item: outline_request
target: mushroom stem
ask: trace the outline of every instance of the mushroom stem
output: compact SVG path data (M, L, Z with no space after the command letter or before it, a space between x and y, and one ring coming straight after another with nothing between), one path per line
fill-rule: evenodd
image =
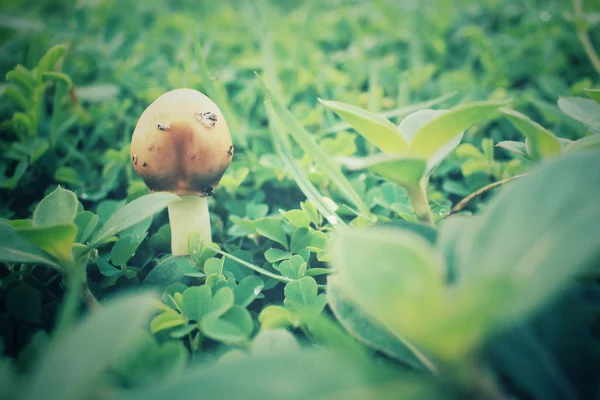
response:
M171 230L171 238L172 252L173 256L189 255L188 244L188 240L191 233L195 232L199 232L205 245L212 243L210 217L207 197L191 196L186 196L179 200L171 203L168 207L168 211Z

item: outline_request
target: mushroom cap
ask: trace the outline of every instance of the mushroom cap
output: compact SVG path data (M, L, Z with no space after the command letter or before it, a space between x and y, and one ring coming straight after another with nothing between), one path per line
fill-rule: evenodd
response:
M168 191L180 195L189 195L210 196L231 163L233 152L232 140L227 123L217 105L201 92L191 89L176 89L163 94L147 107L140 117L133 133L130 150L131 160L134 169L152 191Z

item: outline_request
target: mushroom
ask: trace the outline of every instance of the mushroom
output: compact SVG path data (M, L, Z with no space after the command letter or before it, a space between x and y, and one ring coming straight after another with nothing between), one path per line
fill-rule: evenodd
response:
M172 255L188 255L188 237L193 232L200 232L203 242L207 244L212 242L210 220L207 197L211 196L231 162L233 153L232 140L227 123L217 105L204 94L192 89L176 89L163 94L147 107L140 117L133 133L130 150L130 160L136 172L144 181L151 191L167 191L180 195L182 199L171 203L168 208L172 239Z

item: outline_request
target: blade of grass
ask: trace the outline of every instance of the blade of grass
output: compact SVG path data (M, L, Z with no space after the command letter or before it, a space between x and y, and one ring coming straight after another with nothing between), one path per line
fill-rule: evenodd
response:
M196 28L194 26L194 47L196 54L196 60L202 80L204 88L208 95L219 107L226 118L236 145L237 146L246 147L246 140L236 115L233 111L227 97L226 92L222 85L218 81L212 80L207 61L203 52Z
M271 102L274 113L281 120L283 130L280 132L293 132L292 136L305 152L309 154L315 161L319 165L347 199L353 203L361 212L368 213L369 209L347 179L338 166L333 163L329 156L317 143L309 132L307 132L291 113L271 91L263 80L257 75L259 81L263 87L265 95Z
M310 181L304 172L296 162L289 148L289 143L287 140L287 135L283 129L282 122L277 116L270 102L265 100L266 111L270 121L271 133L274 143L275 149L304 195L314 204L317 209L332 225L336 230L348 230L347 226L344 222L327 203L314 185Z

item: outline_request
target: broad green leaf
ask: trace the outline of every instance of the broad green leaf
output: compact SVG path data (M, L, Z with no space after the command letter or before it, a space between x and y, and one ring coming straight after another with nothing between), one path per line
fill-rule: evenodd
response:
M207 259L204 263L204 267L203 268L204 272L207 276L212 275L221 275L223 271L224 265L224 260L225 259L221 258L212 257Z
M300 253L312 244L313 240L313 233L306 228L301 228L294 231L291 238L290 243L290 252L298 254Z
M437 110L423 109L410 114L402 120L398 128L405 135L409 142L413 139L417 131L432 120L446 113L446 110ZM460 143L463 136L463 132L460 132L445 145L434 154L427 162L426 175L430 175L433 171Z
M261 329L271 329L286 328L293 324L293 318L290 312L287 308L279 306L268 306L263 308L258 317L258 321L259 321L261 325Z
M368 211L368 208L345 176L337 166L332 161L327 153L321 148L313 137L298 121L273 93L269 89L261 78L259 81L263 87L265 95L273 108L273 112L268 112L269 120L277 119L281 121L276 128L277 134L286 136L288 131L290 135L315 162L320 166L330 179L334 185L336 185L346 198L354 204L360 211L364 212Z
M382 151L391 154L402 154L407 152L408 148L408 142L402 131L387 119L378 115L352 105L346 104L341 102L318 99L321 104L333 111L366 139Z
M152 285L161 287L165 287L179 281L185 281L185 277L194 277L199 278L205 276L197 267L190 257L186 256L174 256L176 257L171 257L161 262L152 269L146 276L143 281L144 284Z
M301 279L305 275L307 268L307 263L302 257L298 255L293 255L290 259L282 261L277 268L281 273L284 276L294 280Z
M302 399L354 400L377 399L393 399L408 400L444 398L442 387L427 378L412 376L381 364L365 362L364 358L329 350L302 349L300 352L291 350L229 360L214 364L192 367L184 377L167 381L163 384L137 390L122 391L115 399L126 400L187 399L196 397L199 392L207 398L262 400ZM236 377L234 385L231 381L231 377ZM302 370L302 380L297 376Z
M245 308L235 305L219 318L204 318L201 324L203 333L210 338L225 343L239 343L247 340L252 332L253 328L253 322L250 314Z
M367 315L356 305L351 302L344 294L341 287L334 277L328 277L327 296L328 303L336 318L349 333L367 345L415 368L424 369L423 365L412 351L418 351L416 347L407 342L406 340L402 341L391 333L384 327L374 321ZM424 363L429 363L425 358ZM424 357L419 353L422 358Z
M33 214L33 221L34 225L52 225L69 223L73 222L76 216L78 201L76 195L70 191L58 186L53 192L40 201Z
M444 273L440 258L428 242L421 237L410 232L381 227L361 232L349 232L339 236L334 245L332 265L337 272L336 278L340 288L354 303L401 340L406 337L410 340L415 339L414 335L421 333L419 329L435 316L436 309L442 300L444 293L443 279Z
M141 235L127 235L122 237L116 242L111 251L111 261L113 265L120 266L125 265L130 258L134 255L137 249L146 237L148 233L145 233Z
M107 261L102 258L99 257L96 262L97 264L98 269L101 274L107 277L116 277L124 275L124 271L118 268L116 268Z
M70 265L73 261L72 249L77 233L77 226L71 222L58 225L38 226L18 228L14 230L22 237L49 254L66 267Z
M78 185L82 183L82 180L78 172L74 168L66 167L60 167L55 171L54 175L54 179L58 182L65 183L71 185Z
M150 332L153 334L165 330L180 326L185 324L185 320L182 315L175 312L167 312L160 314L153 318L150 325Z
M501 109L502 114L506 116L509 120L527 139L526 145L527 153L535 160L541 159L554 156L560 153L561 147L558 139L555 135L532 120L525 115L513 110L507 109Z
M293 255L292 254L286 251L276 248L269 248L264 254L265 259L269 262L273 263L284 260L289 258Z
M40 291L26 283L23 282L6 294L6 309L11 316L17 320L32 323L37 323L41 322L42 310L42 296Z
M567 115L581 122L593 133L600 133L600 104L591 99L578 97L559 97L558 104L559 108Z
M433 119L416 131L410 145L409 155L425 158L429 160L446 145L472 125L482 122L497 115L500 107L506 105L508 101L484 101L460 105L448 110L443 114Z
M64 55L68 49L67 45L63 44L57 44L49 49L46 53L40 60L38 63L36 71L36 76L41 83L43 74L46 72L53 70L55 66L58 62Z
M490 280L490 286L496 277L508 280L507 284L513 286L516 294L507 298L499 313L507 316L520 315L540 305L568 283L568 279L582 271L598 254L597 250L600 245L600 236L596 234L600 221L600 186L589 183L600 181L600 151L586 151L559 158L531 172L525 177L515 182L494 198L479 222L473 226L471 233L462 237L458 249L462 275L465 282Z
M268 330L261 330L253 339L251 347L251 355L265 354L275 354L275 352L280 353L300 350L300 347L293 333L290 332L284 329L272 329Z
M298 228L308 228L310 224L310 220L308 216L304 211L295 209L296 210L290 210L285 212L281 211L280 212L287 221L294 226Z
M217 318L221 316L229 310L234 304L234 292L228 287L223 287L215 292L211 299L209 306L206 311L205 315L202 315L202 319Z
M89 313L79 324L59 338L39 362L36 370L31 377L27 385L23 386L22 398L27 400L48 399L74 400L94 396L97 388L96 384L102 380L103 374L113 360L135 343L154 310L155 296L145 293L139 293L104 302L100 309L93 313Z
M239 282L235 290L235 298L234 300L235 304L243 307L247 307L260 293L264 286L264 281L258 276L253 275L245 278Z
M575 152L585 150L596 150L600 148L600 134L593 134L577 140L573 142L565 147L565 152Z
M587 94L598 103L600 104L600 89L584 89Z
M287 237L285 233L281 224L281 219L276 217L266 217L254 221L254 225L256 232L265 237L275 242L282 244L286 248L288 248Z
M302 279L290 282L286 285L284 290L285 296L285 304L294 310L300 313L314 314L319 314L323 309L327 302L325 294L318 294L317 282L311 277L303 277Z
M496 146L504 149L512 153L525 158L529 158L526 146L524 142L508 141L500 141Z
M61 265L50 255L20 236L10 225L0 224L0 261L4 262L13 263L40 264L47 265L61 271Z
M362 158L355 157L351 158L344 158L339 160L348 168L354 170L368 169L389 181L404 186L413 186L418 185L420 181L423 177L426 171L427 164L426 159L397 157L380 154Z
M176 195L166 192L156 192L141 197L118 209L91 238L89 247L96 247L113 235L117 234L125 229L138 223L162 210L171 202L180 199Z
M212 296L211 288L203 284L202 286L190 287L183 292L183 310L186 317L191 320L198 322L205 316L209 309Z

